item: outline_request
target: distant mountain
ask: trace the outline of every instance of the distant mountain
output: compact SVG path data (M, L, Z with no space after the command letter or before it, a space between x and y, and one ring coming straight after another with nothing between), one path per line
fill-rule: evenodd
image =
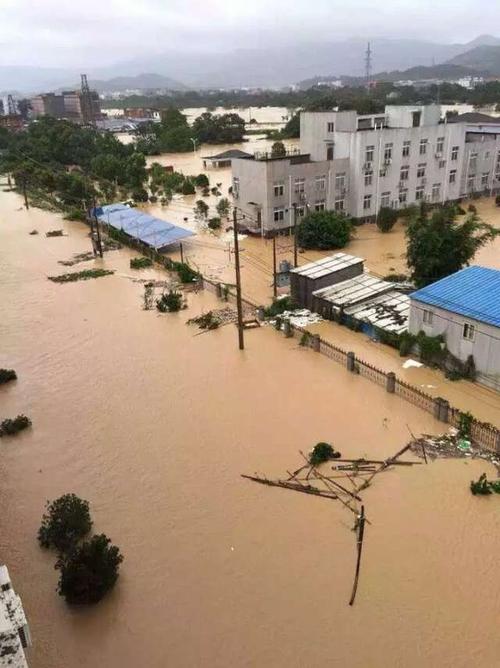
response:
M139 90L143 91L160 89L179 90L185 90L186 86L178 81L162 75L151 73L143 73L133 76L120 76L105 80L94 79L90 78L89 83L90 88L99 92L122 92L128 90ZM69 87L70 89L77 88L81 85L79 83ZM68 88L63 86L58 89Z
M494 76L500 76L500 44L495 46L491 45L484 45L478 46L464 53L457 55L447 63L468 67L477 70L487 71Z

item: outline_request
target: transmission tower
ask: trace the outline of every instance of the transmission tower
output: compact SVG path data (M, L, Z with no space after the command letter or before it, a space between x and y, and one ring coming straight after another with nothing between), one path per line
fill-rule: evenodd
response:
M369 41L367 47L365 54L365 70L366 86L369 87L370 85L372 70L372 54L371 45Z
M89 87L86 74L81 74L81 108L82 116L84 124L95 126L96 122L94 111L94 104L92 96Z

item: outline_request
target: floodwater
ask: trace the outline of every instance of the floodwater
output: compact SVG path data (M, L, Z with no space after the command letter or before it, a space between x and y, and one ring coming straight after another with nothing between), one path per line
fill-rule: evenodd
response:
M38 210L22 211L18 195L0 192L0 366L16 368L20 380L0 389L1 416L24 412L33 419L33 429L0 442L0 561L7 563L29 618L35 644L29 653L30 668L143 668L339 666L353 668L463 668L497 664L500 647L497 631L500 603L496 581L500 542L498 498L473 498L467 486L486 466L471 461L439 461L428 466L402 467L379 476L364 496L368 517L359 590L355 606L348 606L356 557L351 515L334 502L261 486L240 478L240 473L264 472L273 477L301 464L299 452L322 440L331 441L346 456L386 457L408 441L408 424L415 433L441 429L429 415L266 327L246 333L246 351L238 352L233 325L199 336L184 321L214 305L211 294L189 294L189 310L167 316L141 310L142 286L131 278L160 276L154 269L133 273L128 266L133 253L126 248L77 267L104 266L117 270L113 276L72 284L53 284L46 277L67 270L56 263L90 248L86 227ZM71 491L89 500L96 530L106 532L126 555L117 587L100 605L87 610L69 610L55 593L54 556L38 548L36 534L45 501ZM68 236L46 239L45 231L63 226Z

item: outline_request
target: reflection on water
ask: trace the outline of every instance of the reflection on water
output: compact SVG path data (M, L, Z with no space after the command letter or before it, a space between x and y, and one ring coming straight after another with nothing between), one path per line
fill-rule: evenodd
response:
M212 307L214 298L206 294L190 295L188 312L162 316L141 310L142 286L131 279L161 275L153 269L134 273L129 267L130 252L127 248L86 264L116 269L114 276L61 286L45 279L63 268L56 262L90 248L86 227L37 210L23 211L18 196L1 192L0 197L0 366L15 367L20 378L13 386L0 388L1 415L27 414L33 419L33 430L0 443L1 560L7 562L30 619L35 643L30 655L31 668L249 666L456 667L497 664L499 646L496 630L500 604L494 585L500 544L498 500L472 498L467 485L485 466L469 461L440 462L385 473L364 496L371 525L367 528L360 586L355 607L347 607L354 567L354 540L348 515L335 503L253 484L238 477L243 472L277 475L301 462L297 451L328 439L347 457L363 455L379 458L394 452L408 439L407 424L416 432L441 428L431 417L365 380L265 328L247 333L245 353L238 352L234 326L199 336L184 324L187 318ZM39 550L35 537L45 500L70 491L90 500L97 531L105 530L126 555L121 578L115 592L94 610L68 610L56 595L53 556ZM45 230L64 226L67 237L46 239Z

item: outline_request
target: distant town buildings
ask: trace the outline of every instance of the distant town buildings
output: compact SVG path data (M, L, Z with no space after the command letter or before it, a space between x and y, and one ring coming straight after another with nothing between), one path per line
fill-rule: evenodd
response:
M415 335L422 331L429 336L443 335L449 352L465 364L471 357L474 362L478 382L500 391L500 271L478 266L471 266L460 271L415 292L410 295L411 305L409 323L409 331Z
M64 119L72 120L76 122L83 122L85 114L84 101L82 92L77 89L72 91L65 91L60 94L54 93L47 93L38 95L30 99L33 118L40 116L46 115ZM98 93L94 91L90 91L90 101L94 118L99 118L101 114L100 103L100 99Z
M245 216L245 227L251 233L267 235L294 227L294 215L298 219L311 211L332 210L347 214L363 222L373 222L382 207L401 209L423 201L437 204L481 193L500 192L500 121L492 118L490 123L459 122L447 123L442 121L439 105L419 106L390 106L381 114L358 115L355 111L301 112L300 149L282 156L266 153L232 161L233 193L238 206Z
M0 668L29 668L24 653L25 648L32 644L28 625L20 598L13 589L8 570L5 565L0 565Z

